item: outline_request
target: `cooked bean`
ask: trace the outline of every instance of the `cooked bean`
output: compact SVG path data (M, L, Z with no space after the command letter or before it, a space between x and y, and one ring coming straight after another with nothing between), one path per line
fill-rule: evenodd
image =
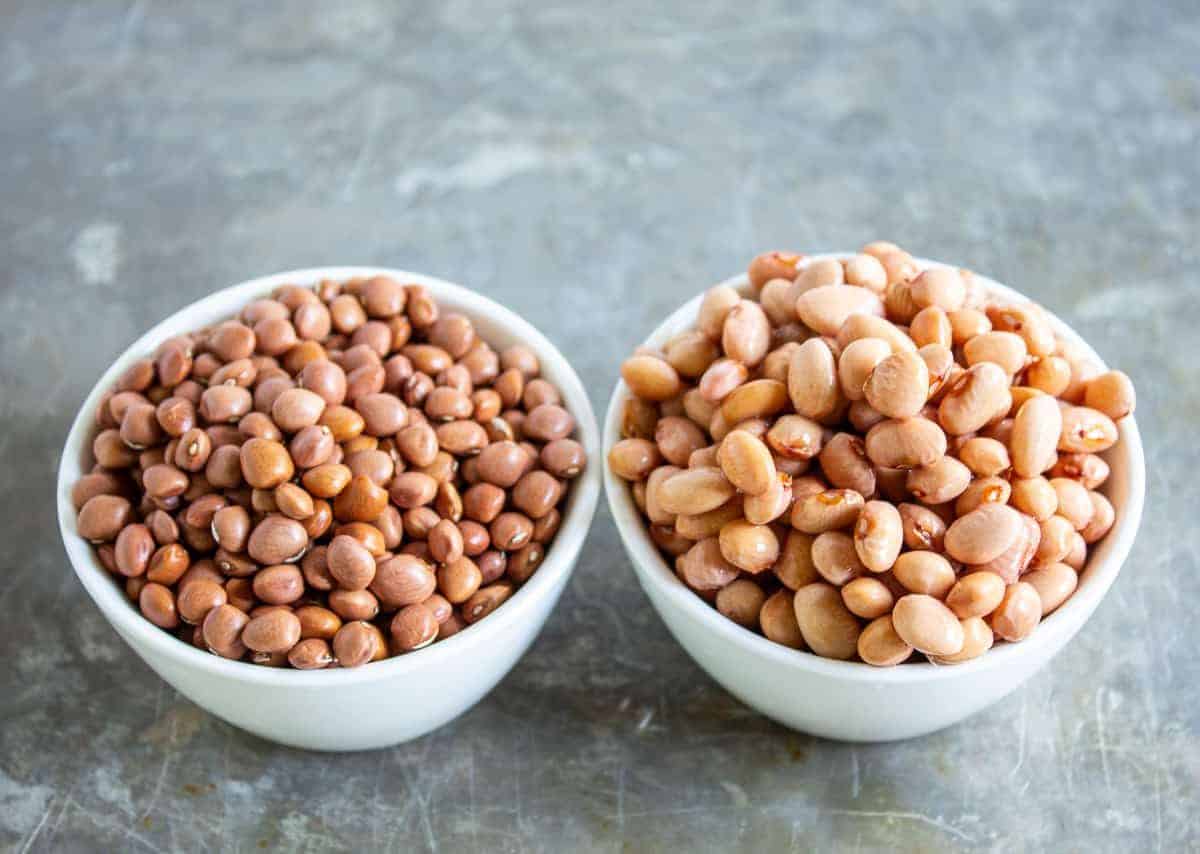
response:
M830 585L818 582L806 585L797 590L794 596L793 605L798 626L805 643L812 651L823 657L846 660L852 658L857 652L860 633L860 625L857 619L845 606L837 589Z
M777 537L769 526L752 524L744 520L735 520L724 525L720 530L719 543L721 553L729 563L747 572L758 573L770 568L778 558L780 549Z
M1078 584L1078 576L1075 570L1066 564L1055 562L1039 565L1024 575L1022 581L1032 586L1036 591L1041 603L1041 612L1043 616L1050 614L1064 603L1075 590Z
M983 564L997 557L1014 542L1021 530L1021 515L1007 505L989 503L981 506L965 516L958 518L948 528L945 535L945 547L948 554L955 559L968 564Z
M802 532L814 534L851 527L855 524L864 505L864 499L860 494L851 490L841 489L837 490L826 490L809 495L794 502L790 521L793 527Z
M1000 604L991 615L990 624L994 633L1003 639L1012 642L1023 640L1033 632L1043 615L1041 599L1037 589L1033 585L1026 582L1018 582L1009 585Z
M922 356L903 349L886 357L875 366L863 387L863 393L867 402L877 411L890 418L901 419L916 416L925 404L930 388L930 377L928 368Z
M857 552L855 539L843 532L831 531L818 535L812 545L812 561L817 571L824 580L838 588L863 574L866 570Z
M930 661L937 664L952 664L964 662L981 656L991 648L994 642L994 635L992 629L982 617L969 617L961 621L964 638L963 648L957 653L947 656L931 656Z
M760 586L745 578L733 581L718 592L715 599L716 610L727 618L748 629L756 629L759 625L759 615L767 597Z
M770 342L770 323L764 311L758 303L748 300L741 300L729 310L725 317L722 328L721 339L722 348L730 357L747 366L757 365L766 355Z
M844 603L849 611L860 618L873 620L890 613L896 600L890 588L877 578L865 576L852 579L841 588L841 595Z
M1109 371L1090 379L1085 385L1084 402L1086 406L1098 411L1114 421L1119 420L1134 411L1136 403L1135 391L1131 379L1122 371Z
M983 437L971 437L958 449L958 458L978 477L998 476L1008 470L1011 464L1008 450L1004 444L994 439Z
M971 482L971 474L969 469L955 458L943 455L932 463L909 469L906 478L906 489L919 501L928 505L937 505L953 500L964 493Z
M898 510L894 505L884 501L872 500L864 505L854 528L853 543L858 557L866 568L873 572L880 573L887 571L897 560L903 541L903 523Z
M1071 406L1062 411L1062 432L1058 442L1058 450L1074 453L1097 453L1106 450L1116 442L1118 437L1117 429L1111 418L1103 412L1084 406Z
M913 654L913 647L897 632L892 615L883 615L874 619L862 631L858 638L857 649L860 658L869 665L884 667L897 665L908 659Z
M668 361L652 356L646 355L638 355L626 360L621 367L621 375L633 394L646 400L661 401L673 398L681 391L682 383L677 372Z
M906 643L918 651L929 655L942 657L955 655L961 651L965 640L962 626L959 620L945 604L930 595L913 593L902 597L897 601L892 613L892 621L896 634Z
M804 649L804 643L795 614L792 594L786 590L778 590L764 601L758 615L758 623L765 637L777 643L795 649Z
M946 451L946 436L937 424L922 416L900 420L891 419L880 422L868 431L865 441L865 447L868 458L877 465L887 468L901 468L908 469L930 465L942 458Z
M836 410L840 399L840 392L834 356L827 343L820 338L812 338L802 343L794 353L788 371L788 394L797 414L818 420L827 417Z

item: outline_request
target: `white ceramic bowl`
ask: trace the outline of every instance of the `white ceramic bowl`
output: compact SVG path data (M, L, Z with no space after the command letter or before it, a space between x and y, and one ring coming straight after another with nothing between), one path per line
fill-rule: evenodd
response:
M512 312L474 292L440 280L403 271L362 267L327 267L284 272L226 288L179 311L150 330L123 353L96 384L71 427L60 465L57 488L60 529L67 553L79 579L111 625L154 671L193 702L232 724L273 741L304 748L341 751L380 747L419 737L468 710L499 682L536 638L572 572L595 511L601 482L598 428L582 383L561 353L533 327ZM164 339L234 316L245 304L285 283L308 285L322 280L383 275L426 285L444 308L460 311L472 318L480 335L498 349L517 342L528 344L540 359L543 375L559 388L578 425L576 434L588 453L590 465L573 484L561 527L541 567L505 604L483 620L452 637L421 650L354 669L309 671L270 668L219 658L188 645L146 621L101 566L91 546L77 534L70 489L80 475L89 470L93 420L101 395L134 360L146 356Z
M1120 423L1120 442L1104 456L1112 468L1104 490L1116 509L1115 527L1093 551L1073 597L1040 624L1031 637L1017 644L1000 644L978 659L957 665L907 664L891 668L875 668L862 663L832 660L781 646L726 619L678 580L651 540L628 487L605 466L605 483L609 505L641 586L676 639L709 675L749 706L788 727L829 738L869 742L897 740L922 735L956 723L1007 695L1045 664L1077 633L1112 585L1134 541L1143 508L1145 472L1142 447L1135 420L1129 416ZM695 297L668 318L645 341L647 346L660 346L676 333L694 327L702 296ZM620 413L630 392L619 380L610 403L605 422L605 454L620 437ZM1085 342L1057 318L1050 317L1056 332L1102 363ZM985 287L1008 301L1028 301L1017 292L983 278ZM746 276L738 276L725 283L746 290ZM817 257L847 257L844 252ZM938 263L919 259L922 267Z

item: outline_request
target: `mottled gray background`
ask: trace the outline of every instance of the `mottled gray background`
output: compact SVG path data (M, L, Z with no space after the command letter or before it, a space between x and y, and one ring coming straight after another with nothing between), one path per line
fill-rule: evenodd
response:
M1194 1L808 3L405 3L329 0L290 4L0 0L0 647L0 844L18 850L666 850L903 849L1170 851L1200 848L1200 680L1196 643L1200 295L1200 9ZM105 364L151 323L215 288L278 269L329 263L379 263L425 271L471 285L523 312L572 358L602 410L622 356L670 309L766 248L849 249L877 236L990 273L1042 299L1136 379L1151 474L1145 524L1124 574L1078 640L1021 691L960 727L906 744L850 747L791 733L751 712L711 682L672 641L637 588L602 509L569 590L533 650L489 697L459 721L412 745L360 755L323 756L274 747L216 721L167 689L110 631L70 572L57 536L50 481L70 418Z

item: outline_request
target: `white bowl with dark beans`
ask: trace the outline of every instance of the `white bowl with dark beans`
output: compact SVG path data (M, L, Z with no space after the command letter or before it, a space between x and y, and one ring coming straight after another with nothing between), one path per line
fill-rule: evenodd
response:
M556 348L518 315L469 290L426 276L382 268L338 267L284 272L224 289L172 315L131 346L100 379L71 428L59 470L59 524L74 570L111 625L154 670L188 698L230 723L281 743L322 750L354 750L388 745L420 736L469 709L502 678L536 637L567 582L591 521L599 495L598 430L580 379Z
M855 253L817 255L771 252L755 257L747 273L716 286L672 314L623 365L605 423L606 491L618 528L643 588L675 637L711 676L748 704L789 727L837 739L880 742L915 736L955 723L1011 692L1063 647L1085 622L1115 579L1136 535L1144 496L1144 464L1129 377L1105 367L1096 352L1058 319L1007 287L963 269L916 258L892 243L876 242Z

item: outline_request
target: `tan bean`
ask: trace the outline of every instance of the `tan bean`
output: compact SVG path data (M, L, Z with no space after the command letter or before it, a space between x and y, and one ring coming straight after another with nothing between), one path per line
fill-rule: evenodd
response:
M911 549L941 551L943 547L943 540L946 529L946 523L938 514L926 507L909 503L901 503L898 507L903 526L905 546Z
M945 597L947 606L961 619L965 620L974 617L985 617L998 607L1004 597L1006 586L1003 580L996 574L984 571L977 571L965 575L955 581Z
M613 473L623 479L632 481L644 479L655 468L661 463L661 455L656 445L651 440L632 438L619 441L610 450L608 460ZM480 466L480 474L486 478L492 469L491 456L486 458L481 455ZM510 451L505 458L504 480L509 472L507 467L513 458ZM496 463L495 468L500 469L499 450L495 454ZM512 484L497 483L501 486L511 486ZM504 443L494 443L490 448Z
M682 471L663 481L659 490L659 502L663 511L673 514L693 516L714 510L724 504L734 495L735 487L720 468L695 468Z
M892 352L917 349L912 339L893 323L885 318L867 314L856 314L847 318L837 333L836 342L843 355L852 342L864 338L876 338L887 342Z
M887 273L881 262L873 256L868 254L859 254L848 259L844 263L846 284L864 287L877 294L882 294L887 284Z
M727 618L744 627L753 630L759 628L759 614L767 598L761 587L752 581L744 578L735 580L718 591L715 600L716 610Z
M698 514L681 514L676 517L675 527L678 534L690 540L697 540L717 536L721 528L729 522L743 517L743 509L742 502L738 497L734 497L721 506L707 512Z
M827 258L825 259L813 259L807 263L795 278L798 291L797 295L819 287L837 285L845 283L845 268L837 259Z
M722 285L713 288L706 292L703 298L699 309L697 325L699 330L712 340L716 341L721 339L725 321L727 316L732 309L739 304L741 299L736 290L726 285Z
M1070 553L1075 543L1076 532L1072 524L1062 516L1053 515L1040 522L1040 539L1034 558L1035 563L1046 564L1064 560Z
M664 348L664 355L668 363L675 369L678 374L689 379L697 380L720 355L720 351L714 342L700 330L688 330L673 337Z
M704 432L689 419L681 416L670 416L660 419L654 431L654 439L662 456L670 464L680 467L686 467L690 456L693 452L707 445L708 439Z
M968 514L955 520L946 531L944 543L947 553L956 560L969 564L983 564L1000 556L1019 536L1022 526L1020 514L1007 505L987 503Z
M1058 497L1054 488L1046 478L1038 476L1029 478L1016 478L1011 481L1012 492L1011 502L1015 508L1039 521L1044 521L1054 514L1058 507Z
M977 477L986 477L999 476L1009 469L1011 464L1008 450L1004 444L994 439L983 437L971 437L958 449L958 457Z
M779 557L780 547L774 531L769 526L752 524L743 520L735 520L724 525L720 532L718 541L722 555L731 564L744 571L757 574L771 568Z
M1034 586L1026 582L1019 582L1008 585L1003 599L990 618L990 625L995 634L1005 640L1015 642L1025 639L1034 631L1042 616L1042 607L1040 595Z
M894 353L881 361L874 367L863 388L865 399L875 410L890 418L902 419L917 415L925 404L930 388L930 376L925 360L917 354L907 350Z
M746 520L754 524L764 525L774 521L789 511L792 503L791 476L778 470L771 487L763 493L746 497L743 504L743 510Z
M748 300L741 300L738 304L731 308L725 318L721 335L722 350L731 358L749 367L756 365L763 360L769 348L771 329L767 316L760 305Z
M891 612L895 598L888 586L877 578L865 576L850 580L841 589L842 599L848 610L855 615L864 619L874 620Z
M797 414L818 420L827 417L837 409L841 398L834 356L828 345L820 338L812 338L802 343L794 353L788 371L788 393Z
M1089 492L1077 481L1066 478L1053 478L1049 482L1057 497L1057 514L1066 518L1074 527L1078 531L1083 531L1089 524L1095 511Z
M910 335L919 348L929 344L938 344L945 348L953 347L953 333L950 321L945 311L938 306L930 306L919 311L913 318L910 325Z
M845 607L837 588L820 582L806 585L797 590L792 601L798 626L805 643L814 653L823 657L845 660L852 658L857 653L860 630L858 619Z
M711 592L719 590L733 581L738 576L738 569L724 557L717 537L711 537L697 541L682 558L679 565L682 579L691 589L701 592Z
M797 299L796 312L801 321L820 335L836 336L846 319L854 314L884 315L883 305L878 295L867 288L849 285L823 285L803 292Z
M1037 521L1027 515L1019 514L1020 523L1017 536L1001 554L991 560L977 564L972 569L990 571L1000 576L1005 582L1010 584L1016 581L1032 562L1040 540L1040 527ZM1002 505L983 505L992 507Z
M960 310L964 305L966 293L966 286L958 270L949 267L937 266L925 270L911 282L911 295L914 306L919 309L931 306L937 306L948 312Z
M994 329L1016 333L1022 338L1030 354L1036 357L1048 356L1054 352L1056 341L1049 323L1040 309L1031 303L1022 303L1005 306L993 306L988 309L987 315Z
M747 367L740 362L729 359L718 359L707 368L699 381L698 390L701 397L706 400L715 404L721 401L747 380L749 373Z
M968 468L953 457L943 456L931 464L914 468L908 471L906 479L906 488L916 499L927 505L936 505L951 501L963 494L971 482L971 474Z
M876 478L871 462L867 459L865 445L860 437L847 433L836 433L824 446L818 456L822 472L833 487L851 489L865 496L873 495L876 490Z
M1011 487L1009 482L1000 477L984 477L973 480L955 501L954 513L958 516L963 516L985 503L993 503L1008 504L1011 494Z
M725 397L721 405L721 412L728 424L736 424L751 419L765 418L776 414L784 409L788 402L787 388L783 383L769 379L759 379L740 385Z
M865 502L860 494L851 490L840 489L822 491L796 500L793 504L790 521L792 526L800 531L811 534L818 534L828 531L849 528L856 523Z
M1020 406L1014 419L1012 435L1010 442L1014 472L1025 478L1035 477L1053 465L1057 458L1056 449L1063 425L1063 418L1057 401L1048 395L1038 395L1028 399Z
M884 339L867 337L856 339L848 343L843 349L837 363L838 377L843 395L849 400L856 401L864 399L864 388L875 368L892 354L892 347Z
M1090 379L1085 385L1084 401L1085 405L1102 413L1115 422L1135 411L1136 397L1134 387L1129 377L1121 371L1109 371Z
M774 642L793 649L804 649L804 643L795 614L792 592L785 590L778 590L764 601L758 615L758 623L765 637Z
M857 651L860 658L869 665L881 667L888 667L900 664L907 660L913 653L913 648L896 630L892 615L883 615L874 619L862 630L857 643Z
M963 647L958 653L948 656L930 656L930 661L936 664L956 664L976 658L982 655L990 649L994 642L994 635L992 629L982 617L969 617L961 621L964 637Z
M775 467L770 453L765 444L746 430L734 430L727 435L721 444L718 453L718 463L727 480L736 488L749 495L761 495L773 487L777 481Z
M1088 545L1096 543L1108 533L1115 521L1115 510L1107 498L1099 492L1092 491L1088 493L1093 506L1093 513L1086 527L1079 532Z
M1023 576L1022 581L1034 587L1040 599L1042 616L1048 615L1062 605L1074 592L1078 584L1078 576L1075 570L1064 563L1054 562L1039 565Z
M990 362L981 362L972 366L950 385L938 408L938 421L948 434L959 435L975 432L988 423L998 411L1007 410L1010 398L1008 377L1000 366Z
M864 566L872 572L881 573L887 571L895 563L903 542L903 521L895 505L882 501L870 501L865 504L855 525L853 540L857 554Z
M1110 473L1110 467L1102 458L1094 454L1080 453L1065 453L1058 455L1058 460L1048 473L1053 477L1068 477L1078 480L1087 488L1091 490L1097 489L1107 481Z
M965 638L960 621L947 606L931 595L913 593L902 597L897 601L892 613L892 620L897 635L906 643L918 651L929 655L942 657L954 655L962 651Z
M1058 442L1058 450L1074 453L1098 453L1107 449L1116 443L1118 436L1117 428L1109 416L1095 409L1083 406L1071 406L1062 411L1062 432Z
M1025 381L1028 385L1054 397L1062 395L1070 385L1071 375L1070 363L1058 356L1045 356L1036 359L1027 367L1025 374Z
M945 599L956 582L954 567L942 555L929 551L909 551L899 556L892 568L893 577L909 592L929 595L937 599Z
M968 366L987 361L999 365L1012 377L1024 368L1028 354L1025 342L1020 336L1011 332L991 331L974 337L963 344L963 354Z
M842 532L830 531L818 535L812 545L812 561L817 571L824 580L836 587L841 587L850 581L862 575L866 570L857 552L854 538Z
M796 460L809 460L821 451L823 440L823 428L814 421L803 416L789 414L780 416L766 433L766 440L771 449L777 454L786 458Z
M866 454L873 463L882 467L907 469L931 465L943 457L947 449L946 436L937 424L923 417L915 417L902 420L884 420L868 431L865 441Z

